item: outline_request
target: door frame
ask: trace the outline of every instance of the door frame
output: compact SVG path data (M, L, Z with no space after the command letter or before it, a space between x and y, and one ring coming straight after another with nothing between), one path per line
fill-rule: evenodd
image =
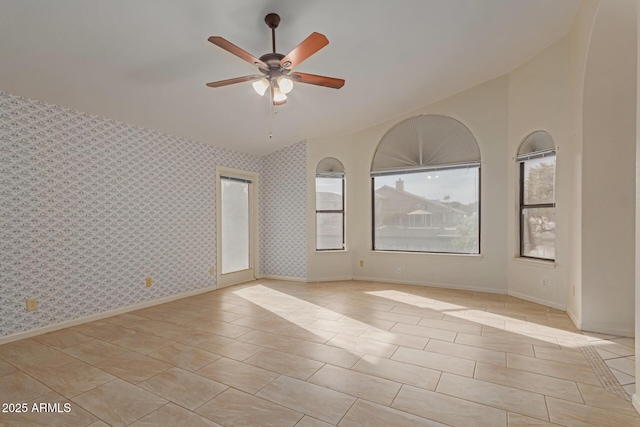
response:
M216 256L216 267L217 288L229 286L254 280L259 276L259 252L258 229L258 173L219 166L216 166L216 243L217 247ZM249 238L250 242L249 251L249 269L225 274L222 274L222 186L221 176L235 177L252 181L249 187L249 209L250 223Z

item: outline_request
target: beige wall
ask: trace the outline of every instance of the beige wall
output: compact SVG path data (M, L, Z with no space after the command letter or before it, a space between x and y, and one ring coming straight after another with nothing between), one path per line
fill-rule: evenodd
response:
M309 181L313 181L313 172L319 160L328 156L336 157L345 164L347 179L347 252L335 254L315 253L312 246L316 236L310 234L309 262L310 280L320 280L328 276L352 276L359 279L423 284L506 293L506 223L507 165L504 160L507 142L507 101L508 79L503 76L428 106L368 129L349 137L332 140L308 140ZM371 248L371 196L370 165L378 143L384 134L395 124L409 117L429 113L446 115L459 120L469 128L478 141L482 155L481 188L481 256L475 256L373 252ZM314 216L312 200L309 212L309 232L313 234ZM339 266L339 273L332 271L334 265ZM346 259L350 262L350 269L345 268ZM359 260L364 260L364 267L359 267ZM396 273L398 266L403 270L401 274ZM308 189L314 190L311 182Z
M635 149L636 127L636 57L637 53L636 18L636 2L632 0L621 0L613 2L605 1L599 3L588 50L584 81L583 114L582 180L582 249L582 329L626 335L632 335L634 331L635 247Z
M566 36L509 74L509 140L505 158L508 165L508 289L510 294L564 310L567 305L567 284L570 248L569 241L569 200L571 192L571 165L570 110L568 93L569 69L569 40ZM519 257L519 168L515 159L518 148L523 139L536 130L545 130L553 137L556 147L556 258L555 262L533 260ZM547 279L547 287L542 287L542 279Z

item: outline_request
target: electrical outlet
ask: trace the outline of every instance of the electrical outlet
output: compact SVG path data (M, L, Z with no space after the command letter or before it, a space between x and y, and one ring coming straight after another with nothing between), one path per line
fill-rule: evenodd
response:
M215 275L215 268L216 267L212 266L210 268L210 273L211 275Z
M146 286L147 287L151 287L152 285L152 279L151 277L147 277L145 282Z
M37 298L30 298L26 300L26 307L27 311L33 311L37 310L38 306L38 302Z
M541 286L544 288L547 288L548 284L548 280L545 276L545 278L542 278L541 282Z
M402 273L402 269L401 267L397 267L396 270L396 274L401 275Z
M362 267L364 267L364 260L360 260L359 262L359 266Z

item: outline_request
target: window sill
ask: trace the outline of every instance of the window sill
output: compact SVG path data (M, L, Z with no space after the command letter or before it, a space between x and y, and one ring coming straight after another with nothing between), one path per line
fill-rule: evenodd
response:
M513 260L517 263L526 265L535 266L551 269L555 269L557 265L555 261L547 260L536 259L524 257L514 257Z
M331 254L342 253L346 253L349 251L346 249L341 249L343 250L338 249L334 250L317 250L316 248L315 253L318 254Z
M445 257L449 258L451 257L468 259L469 260L480 261L484 258L482 254L468 254L448 253L426 252L413 252L399 251L377 250L369 250L369 253L375 255L389 255L389 254L406 256L409 255L417 256L438 257Z

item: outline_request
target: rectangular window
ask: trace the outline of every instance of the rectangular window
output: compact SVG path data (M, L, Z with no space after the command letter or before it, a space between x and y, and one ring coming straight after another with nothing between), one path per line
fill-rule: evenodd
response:
M478 254L480 250L479 213L479 193L480 169L478 165L469 167L389 174L372 175L374 220L373 229L373 250L449 253Z
M340 250L344 249L344 177L316 177L316 250Z
M555 260L555 174L556 156L552 153L543 157L524 160L520 162L520 256L548 260Z

